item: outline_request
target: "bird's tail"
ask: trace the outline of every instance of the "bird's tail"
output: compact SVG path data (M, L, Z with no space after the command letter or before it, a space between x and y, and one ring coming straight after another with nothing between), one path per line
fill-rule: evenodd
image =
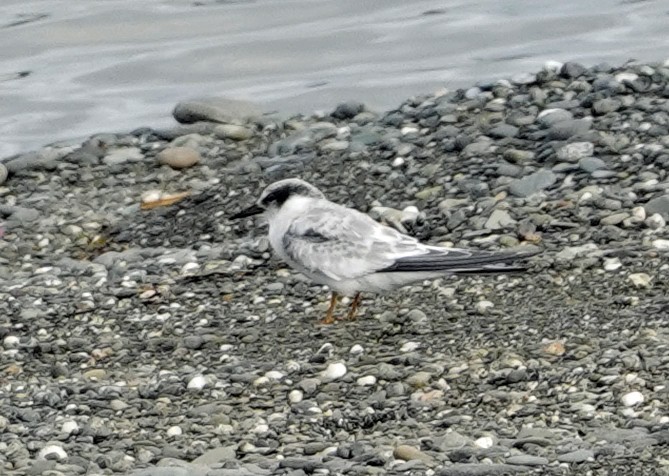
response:
M538 249L498 252L480 251L451 248L427 247L424 254L398 258L391 266L381 271L386 272L440 272L463 275L472 274L484 274L515 273L525 271L524 267L507 265L510 263L528 258L539 253Z

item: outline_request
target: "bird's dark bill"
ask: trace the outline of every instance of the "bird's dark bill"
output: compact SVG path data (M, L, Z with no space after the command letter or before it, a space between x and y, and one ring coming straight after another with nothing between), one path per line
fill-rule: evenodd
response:
M231 220L243 218L259 214L264 212L264 209L256 204L255 204L230 217Z

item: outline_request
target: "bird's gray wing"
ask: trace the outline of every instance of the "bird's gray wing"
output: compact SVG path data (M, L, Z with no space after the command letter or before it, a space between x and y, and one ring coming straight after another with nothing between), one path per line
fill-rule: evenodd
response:
M404 235L394 229L381 224L361 212L323 201L292 222L284 238L283 245L288 257L296 263L315 274L322 274L334 280L358 278L372 273L415 272L467 274L472 273L494 273L520 271L524 268L506 266L505 263L532 256L537 251L521 251L495 252L431 246L419 243L415 238Z
M322 274L333 280L354 279L393 265L398 256L407 256L424 252L419 249L420 244L414 238L404 235L389 227L382 225L363 213L329 202L323 201L309 209L306 213L293 220L283 238L284 249L289 258L302 267L316 274Z

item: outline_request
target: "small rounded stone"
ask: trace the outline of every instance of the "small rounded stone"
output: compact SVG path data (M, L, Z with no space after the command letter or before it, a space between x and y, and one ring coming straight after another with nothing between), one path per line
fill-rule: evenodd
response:
M182 169L191 167L197 164L201 158L199 152L189 147L171 147L164 150L157 154L157 159L160 164L167 165L175 169Z

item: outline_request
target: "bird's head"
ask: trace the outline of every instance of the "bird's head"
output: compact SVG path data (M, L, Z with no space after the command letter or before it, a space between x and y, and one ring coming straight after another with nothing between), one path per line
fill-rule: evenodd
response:
M303 197L319 199L325 198L323 193L312 185L300 179L292 178L274 182L265 188L258 199L255 204L232 216L231 219L235 219L247 217L263 213L276 213L291 197Z

